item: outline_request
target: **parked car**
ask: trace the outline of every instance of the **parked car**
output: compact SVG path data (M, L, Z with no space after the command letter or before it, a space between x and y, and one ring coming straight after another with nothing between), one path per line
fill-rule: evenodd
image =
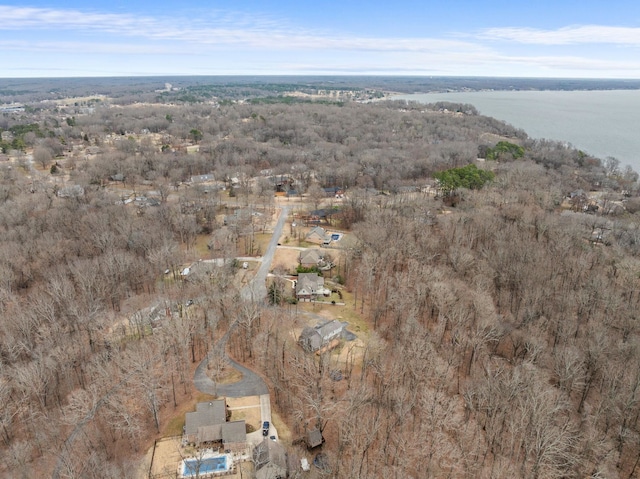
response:
M262 433L264 437L268 436L269 432L270 425L268 421L264 421L263 424L263 428Z

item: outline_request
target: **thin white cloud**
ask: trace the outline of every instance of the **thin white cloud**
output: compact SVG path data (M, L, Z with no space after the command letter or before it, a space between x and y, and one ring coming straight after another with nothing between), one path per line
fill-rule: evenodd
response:
M115 43L106 43L63 41L35 41L12 40L4 41L0 40L0 51L42 52L57 53L84 54L107 54L130 55L170 55L172 54L184 56L189 55L189 52L185 52L184 48L174 47L164 47L161 51L155 45L128 43L123 44Z
M555 45L596 44L612 44L619 45L640 46L640 28L594 25L585 25L581 26L569 26L554 30L544 30L540 29L511 27L507 28L494 28L483 30L479 36L484 39L510 41L524 44Z
M554 30L519 28L497 28L484 30L480 34L443 38L386 38L378 36L367 37L316 29L305 29L275 17L213 10L189 17L184 13L171 18L159 16L112 13L73 9L53 9L0 5L0 51L25 58L24 67L28 68L28 58L37 56L56 59L57 64L75 64L78 54L95 54L106 61L117 56L129 55L129 60L156 71L155 60L162 55L166 61L156 63L174 65L184 74L197 68L209 69L206 73L228 72L237 74L295 72L341 73L432 74L485 75L500 74L560 76L569 73L606 76L640 77L640 62L632 58L617 60L613 57L591 58L576 56L570 45L591 43L640 46L640 29L598 26L575 26ZM532 48L527 49L531 55L505 53L503 42L512 48L514 44L550 45L567 45L553 50L554 55L542 56ZM193 58L183 62L186 54Z
M72 31L88 34L105 33L125 37L136 37L154 41L185 42L211 48L226 48L230 46L264 50L319 50L405 52L423 52L444 50L484 52L484 47L465 41L424 38L387 38L338 35L328 32L305 30L276 19L258 16L254 18L229 12L212 11L209 17L176 19L126 14L117 14L25 7L0 6L0 30L18 30L22 29Z

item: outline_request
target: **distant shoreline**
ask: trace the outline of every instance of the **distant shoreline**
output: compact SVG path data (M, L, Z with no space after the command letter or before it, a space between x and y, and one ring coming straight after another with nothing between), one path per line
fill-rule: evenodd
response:
M532 139L547 139L568 143L576 148L603 159L612 155L623 163L631 165L635 171L640 171L640 161L636 153L640 150L640 143L635 128L640 122L640 89L621 89L619 90L559 90L489 91L405 94L395 95L388 99L420 103L433 103L444 102L473 105L481 115L492 117L521 129Z

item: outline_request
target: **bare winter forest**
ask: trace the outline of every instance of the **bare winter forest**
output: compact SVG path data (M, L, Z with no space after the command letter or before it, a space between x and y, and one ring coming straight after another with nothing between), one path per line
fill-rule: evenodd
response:
M265 95L265 87L234 86L228 98L202 84L176 89L159 84L155 90L79 95L43 100L37 91L4 90L0 125L0 478L148 478L144 457L156 438L181 433L185 408L199 397L193 382L194 368L206 357L228 368L221 343L231 356L266 379L284 445L292 457L305 430L315 426L322 431L324 464L307 472L292 467L288 477L383 478L529 478L640 477L640 207L638 175L612 158L601 160L555 142L536 140L500 121L481 116L470 105L422 105L380 100L379 89L273 87L274 96ZM348 248L331 250L336 267L324 276L340 294L340 304L298 303L278 288L282 268L274 261L268 299L242 295L244 268L235 258L262 256L273 223L286 205L299 212L331 210L330 226L353 239ZM311 354L296 343L303 315L320 313L357 325L358 348L346 343ZM250 208L256 219L231 224L229 217L242 208ZM279 249L294 243L294 217L290 217ZM202 259L223 259L218 267L185 269ZM470 171L482 182L455 182Z

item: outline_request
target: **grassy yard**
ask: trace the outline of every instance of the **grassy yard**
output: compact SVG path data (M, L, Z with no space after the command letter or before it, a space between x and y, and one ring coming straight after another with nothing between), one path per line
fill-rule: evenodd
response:
M343 298L341 301L336 293L332 294L330 298L324 298L320 301L313 303L302 302L298 303L298 308L310 312L349 323L348 329L355 333L366 333L370 330L366 321L360 313L359 304L354 307L354 296L343 288L342 293ZM332 300L343 303L345 305L331 304Z
M211 252L208 247L208 242L211 236L202 234L197 236L195 244L193 248L193 252L197 258L195 259L211 259Z

